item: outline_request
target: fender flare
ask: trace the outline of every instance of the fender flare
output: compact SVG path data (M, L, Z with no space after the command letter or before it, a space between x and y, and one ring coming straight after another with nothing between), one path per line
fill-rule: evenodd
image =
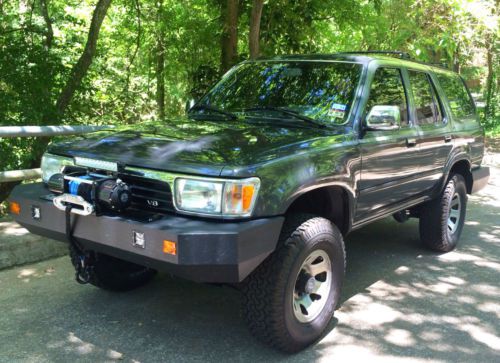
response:
M347 197L346 201L347 205L342 207L347 210L347 215L344 216L346 224L347 231L350 231L353 223L356 203L356 194L353 188L346 182L337 181L335 182L322 183L306 186L302 186L295 191L283 204L282 213L280 214L285 215L287 211L292 205L295 202L301 197L308 193L331 187L338 187L344 192Z

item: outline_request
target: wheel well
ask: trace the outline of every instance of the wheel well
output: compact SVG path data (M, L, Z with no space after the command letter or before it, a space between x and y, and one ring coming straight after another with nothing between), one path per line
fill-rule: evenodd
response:
M339 229L344 235L350 230L350 202L348 193L344 188L337 186L332 186L330 187L324 187L313 190L306 193L297 198L288 208L286 214L293 213L311 213L331 220Z
M472 175L470 168L470 163L466 160L460 160L454 164L450 170L449 175L449 176L454 173L460 174L464 177L466 184L467 193L470 194L472 190L472 186L473 182Z

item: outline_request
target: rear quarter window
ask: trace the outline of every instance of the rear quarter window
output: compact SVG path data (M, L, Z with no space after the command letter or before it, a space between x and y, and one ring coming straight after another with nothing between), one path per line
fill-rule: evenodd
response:
M468 92L462 79L456 74L436 74L437 78L445 94L450 106L452 114L454 118L461 118L474 115L474 111L475 109L473 101Z

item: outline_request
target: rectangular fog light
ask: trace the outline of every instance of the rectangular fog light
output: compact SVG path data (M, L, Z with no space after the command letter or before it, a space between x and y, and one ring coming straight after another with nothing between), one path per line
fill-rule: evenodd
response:
M31 209L32 214L32 218L35 220L40 220L41 218L41 211L40 207L36 206L32 206Z
M133 244L135 247L144 248L145 248L145 234L142 232L133 231Z

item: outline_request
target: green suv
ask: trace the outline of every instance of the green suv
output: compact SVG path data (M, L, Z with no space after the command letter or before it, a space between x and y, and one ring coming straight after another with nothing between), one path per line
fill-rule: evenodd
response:
M419 217L422 243L434 250L444 252L455 249L464 225L467 197L487 185L489 169L481 166L484 149L484 137L471 96L459 75L446 69L405 59L397 54L347 53L328 55L286 56L244 62L231 69L207 94L189 106L185 117L133 125L50 145L42 160L43 182L16 186L10 197L14 219L33 233L68 242L77 280L109 290L128 290L148 282L159 269L198 282L234 284L242 289L244 315L254 336L288 353L301 350L321 337L339 302L346 267L344 237L353 230L392 214L399 221Z

